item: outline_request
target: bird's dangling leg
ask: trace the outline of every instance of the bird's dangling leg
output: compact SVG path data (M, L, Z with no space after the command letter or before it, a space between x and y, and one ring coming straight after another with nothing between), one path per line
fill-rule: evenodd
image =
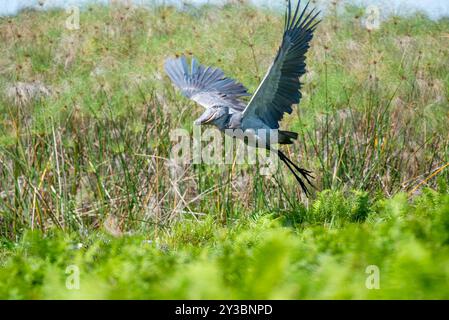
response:
M311 175L312 173L313 172L302 168L301 168L297 165L283 153L279 150L278 149L278 153L282 154L282 158L283 156L287 162L288 161L291 165L293 165L296 170L303 176L310 185L314 187L313 183L309 180L315 178Z
M310 193L305 183L304 182L295 171L294 169L296 169L312 187L314 187L310 180L314 178L311 174L312 172L301 168L299 167L286 156L282 151L278 150L277 149L277 153L279 157L286 165L293 174L300 185L306 196L308 197Z

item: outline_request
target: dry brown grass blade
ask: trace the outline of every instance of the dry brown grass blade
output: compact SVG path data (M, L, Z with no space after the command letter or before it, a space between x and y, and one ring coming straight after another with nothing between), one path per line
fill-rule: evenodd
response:
M421 186L425 184L430 180L436 176L440 173L446 168L449 167L449 163L446 164L440 167L433 173L425 179L421 181L418 185L409 192L409 196L413 195L419 188Z

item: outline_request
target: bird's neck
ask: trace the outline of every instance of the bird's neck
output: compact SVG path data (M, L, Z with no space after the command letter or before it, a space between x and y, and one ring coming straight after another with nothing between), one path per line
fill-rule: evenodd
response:
M242 113L240 112L236 112L232 114L231 114L229 118L228 124L228 128L231 129L241 129L242 115Z
M223 115L223 116L219 118L214 120L213 123L219 130L224 130L229 128L229 125L232 115L228 113L229 114Z

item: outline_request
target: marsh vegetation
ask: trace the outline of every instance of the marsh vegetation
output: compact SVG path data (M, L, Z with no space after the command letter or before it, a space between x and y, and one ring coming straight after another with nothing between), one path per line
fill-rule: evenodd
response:
M342 12L331 9L316 32L309 54L301 104L284 122L285 127L300 134L299 142L285 149L288 156L314 172L316 189L310 199L303 196L294 179L281 167L273 177L260 176L254 166L179 165L170 160L170 130L178 128L192 130L192 123L202 110L176 93L162 69L166 57L184 54L220 68L254 92L278 48L284 20L281 15L245 4L191 7L181 11L168 6L150 10L117 6L91 7L80 13L80 30L65 29L66 11L26 12L0 21L0 298L434 298L448 298L449 264L449 20L431 21L424 16L390 17L376 30L369 31L361 24L364 8L348 7ZM65 285L67 265L78 265L81 271L81 289L69 291ZM370 265L378 266L381 276L380 290L367 290L365 269Z

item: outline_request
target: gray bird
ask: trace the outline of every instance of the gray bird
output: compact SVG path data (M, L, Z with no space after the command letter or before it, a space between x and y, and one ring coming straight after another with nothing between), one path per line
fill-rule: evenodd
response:
M231 129L240 129L246 132L251 131L257 138L265 142L261 147L271 150L271 139L258 133L279 129L279 123L285 113L291 114L293 105L299 103L301 98L301 85L299 78L306 72L305 55L310 46L314 31L320 21L316 20L319 13L314 10L308 11L309 2L300 13L300 0L293 13L290 0L288 2L285 17L285 23L282 43L274 60L263 80L247 105L243 102L242 98L249 95L247 90L243 85L228 77L220 69L202 66L193 58L189 69L185 56L175 59L168 59L165 64L165 71L176 87L180 89L183 95L198 103L206 109L202 115L195 121L195 125L214 125L220 130L225 132ZM278 156L294 175L305 194L309 194L307 187L300 175L311 185L311 172L299 167L294 163L280 150L276 150ZM298 137L298 133L278 130L278 144L292 144Z

